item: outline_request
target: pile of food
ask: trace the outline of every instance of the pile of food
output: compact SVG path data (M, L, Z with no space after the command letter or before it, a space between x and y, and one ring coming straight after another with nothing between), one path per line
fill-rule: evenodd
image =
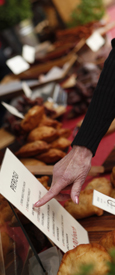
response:
M62 124L56 120L47 117L45 113L45 109L43 105L41 106L35 106L30 109L27 113L22 121L21 120L20 126L26 136L25 144L15 153L17 157L22 158L35 158L35 159L43 162L46 164L53 164L65 156L66 154L65 150L67 150L72 142L67 138L71 135L71 130L62 128Z

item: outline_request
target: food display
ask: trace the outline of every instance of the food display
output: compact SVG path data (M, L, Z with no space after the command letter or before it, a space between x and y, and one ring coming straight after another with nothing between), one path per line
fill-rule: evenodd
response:
M75 218L78 219L80 219L94 215L100 216L103 215L103 210L93 205L92 206L93 192L94 189L106 195L110 196L110 195L112 191L112 187L110 181L105 178L97 178L95 179L94 179L90 182L88 184L84 190L80 192L79 200L79 204L78 205L76 204L70 199L67 201L66 201L64 206L67 211Z
M58 273L58 275L62 275L66 274L69 275L80 274L81 268L82 266L92 264L92 270L91 274L95 275L99 274L100 275L105 275L109 269L106 263L111 261L111 259L108 253L105 248L101 245L96 243L91 243L93 244L82 244L78 246L72 250L68 251L63 257Z

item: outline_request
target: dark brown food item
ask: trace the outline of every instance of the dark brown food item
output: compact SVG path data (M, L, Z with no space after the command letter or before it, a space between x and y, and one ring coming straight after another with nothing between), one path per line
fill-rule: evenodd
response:
M66 154L62 151L58 149L52 149L54 148L50 149L47 151L47 152L37 156L35 157L42 161L46 163L47 164L55 163L56 162L63 158Z
M54 129L53 127L41 126L42 127L38 127L31 131L28 136L28 140L29 142L39 140L43 140L47 142L51 142L57 138L58 136L58 130Z
M27 112L27 113L24 118L21 122L21 126L24 131L28 132L35 128L39 123L43 115L44 111L44 107L43 106L39 106L37 105L33 107Z
M36 140L38 141L31 142L24 145L15 153L17 155L15 156L22 157L27 157L34 156L38 154L42 154L40 153L45 152L50 148L50 145L46 143L47 142L40 140Z

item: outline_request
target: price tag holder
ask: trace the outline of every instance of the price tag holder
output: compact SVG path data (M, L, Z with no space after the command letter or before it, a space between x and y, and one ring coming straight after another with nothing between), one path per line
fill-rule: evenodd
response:
M57 200L53 199L45 204L45 205L35 210L33 208L33 204L48 192L45 188L27 169L11 152L9 149L6 149L5 155L2 163L0 175L0 190L1 194L17 208L32 222L55 244L64 252L66 252L80 244L89 243L88 233L60 204Z
M20 56L16 56L12 58L7 60L6 63L7 65L14 74L16 74L16 75L21 73L25 71L30 68L30 65Z
M24 45L22 49L22 55L25 60L30 63L34 63L35 59L35 48L31 46L27 45Z
M18 112L18 111L15 107L8 104L4 102L1 102L2 105L12 114L18 117L23 119L24 117L22 113Z
M86 43L92 51L96 52L97 51L104 45L105 41L105 39L98 33L100 32L95 31L86 41Z
M115 215L115 199L101 193L96 190L94 190L93 195L93 199L92 204L99 208L100 208L114 215Z

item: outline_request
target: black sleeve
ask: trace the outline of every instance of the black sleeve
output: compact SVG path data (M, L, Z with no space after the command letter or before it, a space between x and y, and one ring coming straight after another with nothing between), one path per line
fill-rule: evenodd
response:
M104 64L104 67L102 71L92 99L85 117L81 127L79 131L75 137L72 143L72 147L74 145L84 146L92 151L93 155L94 156L100 141L107 131L112 121L115 117L115 37L112 41L112 49L109 55Z

